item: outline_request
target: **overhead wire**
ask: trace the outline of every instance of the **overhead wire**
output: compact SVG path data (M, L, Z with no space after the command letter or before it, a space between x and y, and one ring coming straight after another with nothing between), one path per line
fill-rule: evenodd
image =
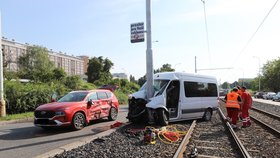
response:
M245 50L253 39L261 27L264 23L265 21L268 17L272 11L275 7L279 0L276 0L274 4L272 6L269 11L265 16L264 18L259 25L256 30L249 39L246 43L245 45L241 50L238 55L235 59L231 65L231 67L233 66Z

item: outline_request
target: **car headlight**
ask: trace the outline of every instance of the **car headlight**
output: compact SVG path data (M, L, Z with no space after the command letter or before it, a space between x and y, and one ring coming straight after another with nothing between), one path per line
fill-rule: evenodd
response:
M57 116L65 116L65 112L63 111L56 111L55 114Z

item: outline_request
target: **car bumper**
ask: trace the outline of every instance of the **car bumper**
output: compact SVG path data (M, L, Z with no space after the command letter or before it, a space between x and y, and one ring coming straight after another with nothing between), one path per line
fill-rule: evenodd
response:
M44 125L44 127L48 126L53 127L63 126L67 126L71 124L71 122L62 122L62 121L50 118L35 118L34 121L34 125L39 127L43 127Z

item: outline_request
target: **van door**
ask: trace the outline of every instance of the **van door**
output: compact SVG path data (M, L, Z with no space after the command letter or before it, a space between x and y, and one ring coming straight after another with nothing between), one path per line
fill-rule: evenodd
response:
M199 89L201 89L202 83L193 81L184 81L183 84L183 91L181 95L181 107L182 119L192 119L202 117L204 112L204 108L201 105L201 94Z
M166 90L166 108L168 109L169 113L169 118L177 118L178 114L179 97L180 91L180 84L179 80L174 80L172 81L171 81Z

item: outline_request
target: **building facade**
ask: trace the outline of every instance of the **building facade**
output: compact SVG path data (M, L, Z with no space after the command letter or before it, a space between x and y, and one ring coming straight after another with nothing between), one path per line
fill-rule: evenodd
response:
M88 63L88 58L87 56L77 57L68 55L65 53L59 52L55 52L51 50L49 50L48 55L49 53L49 58L54 64L56 68L62 68L67 74L68 75L77 75L81 76L85 74L87 70L87 67L85 67L85 62ZM9 71L17 71L19 70L17 62L20 56L26 53L27 48L29 45L28 43L24 44L19 43L14 40L9 40L5 38L2 38L2 49L4 56L4 67Z

